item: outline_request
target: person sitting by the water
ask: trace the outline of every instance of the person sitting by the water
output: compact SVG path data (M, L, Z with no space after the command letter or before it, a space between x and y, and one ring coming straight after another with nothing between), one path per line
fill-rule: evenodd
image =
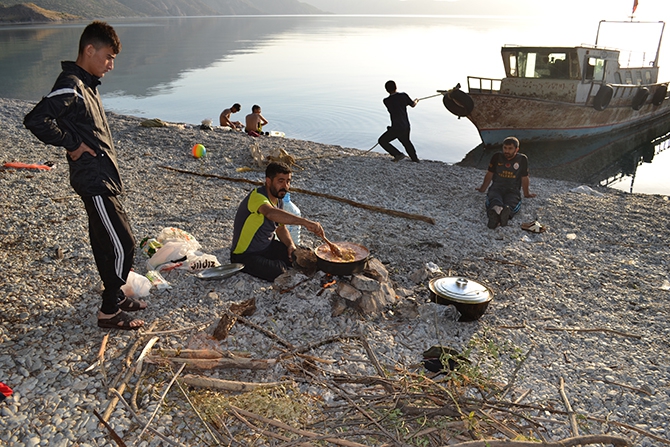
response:
M253 105L252 109L252 113L248 114L245 118L246 125L245 128L245 132L250 135L255 137L263 135L262 127L269 122L262 116L261 111L261 107L258 105Z
M488 219L488 228L495 229L498 225L506 226L509 220L519 211L521 204L521 188L525 198L534 198L537 194L530 194L529 187L528 159L526 155L519 153L519 140L514 137L507 137L503 142L502 151L493 155L490 161L487 172L481 186L475 189L481 192L486 192L487 187L491 184L487 194L486 206Z
M234 103L230 108L224 109L220 116L220 126L225 126L229 127L234 130L241 130L243 127L242 123L238 121L231 121L231 115L240 111L242 106L238 103Z
M290 187L292 172L289 166L284 163L272 162L266 167L265 185L252 190L240 204L234 220L232 245L230 258L231 262L245 264L242 271L265 280L272 281L287 270L292 264L292 256L296 248L286 225L301 225L319 237L325 237L324 231L319 223L295 215L283 210L283 199Z

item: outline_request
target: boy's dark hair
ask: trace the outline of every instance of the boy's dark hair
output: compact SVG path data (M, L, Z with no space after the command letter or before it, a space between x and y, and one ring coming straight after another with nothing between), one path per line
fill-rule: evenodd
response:
M262 108L258 105L253 105L252 108L252 112L256 112L254 111L259 110Z
M397 89L396 83L392 80L390 80L385 83L385 88L388 93L392 93L396 91Z
M87 26L82 33L79 43L79 54L83 54L84 50L88 45L92 45L97 49L98 49L104 46L110 46L116 55L121 52L121 42L113 27L105 22L99 21L94 21Z
M265 174L266 178L272 179L278 174L289 174L292 172L290 168L286 163L280 162L271 162L266 168Z
M241 105L238 103L234 103L236 104L233 104L231 108L236 108L237 110L241 110Z
M506 140L503 141L503 145L512 145L516 148L519 148L520 144L518 139L515 137L511 136L504 139Z

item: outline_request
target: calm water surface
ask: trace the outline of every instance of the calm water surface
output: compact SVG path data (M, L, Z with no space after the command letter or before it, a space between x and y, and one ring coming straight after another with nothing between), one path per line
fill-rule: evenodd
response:
M381 100L387 95L382 85L391 78L413 98L425 97L460 83L465 87L468 75L499 78L503 76L500 48L503 44L570 45L593 43L598 20L572 24L569 31L561 25L526 18L482 17L306 16L298 17L267 17L149 18L112 22L124 44L113 71L105 76L101 90L107 111L198 125L205 118L217 122L220 111L238 101L244 109L233 117L241 121L253 104L260 104L269 123L266 130L281 130L289 137L363 149L371 148L390 121ZM75 59L78 39L85 22L58 26L0 26L0 96L36 100L48 92L60 70L59 61ZM440 97L422 100L410 113L413 140L420 158L456 163L481 141L475 128L467 119L457 119L444 108ZM638 192L670 194L670 185L663 180L670 166L670 151L663 151L637 169L633 190ZM612 186L630 191L630 175ZM661 54L661 67L670 60Z

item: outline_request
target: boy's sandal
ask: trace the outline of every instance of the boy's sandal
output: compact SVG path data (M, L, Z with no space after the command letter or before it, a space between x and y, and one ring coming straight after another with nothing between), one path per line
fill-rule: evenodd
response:
M537 221L533 222L522 223L520 227L524 230L535 233L542 233L546 231L546 228L541 224Z
M128 312L133 312L146 309L147 307L147 303L143 301L139 301L132 298L126 296L122 301L118 303L118 307L122 310Z
M132 326L131 323L136 320L135 318L122 311L121 311L113 317L108 319L102 319L98 318L97 325L98 323L98 327L105 328L113 329L130 330L136 330L141 328L143 324Z

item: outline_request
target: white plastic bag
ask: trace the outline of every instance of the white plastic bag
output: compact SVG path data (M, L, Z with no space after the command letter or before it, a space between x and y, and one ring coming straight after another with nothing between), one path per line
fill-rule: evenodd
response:
M167 227L162 229L158 236L156 236L156 240L164 245L168 242L179 242L184 244L188 247L188 251L192 251L199 250L201 247L200 243L189 233L185 231L178 228L172 227Z
M206 269L208 268L217 267L221 265L215 255L205 254L199 251L188 252L187 259L183 264L182 268L186 268L189 272L193 272Z
M149 270L157 270L157 267L165 263L185 261L185 259L190 250L187 242L171 241L163 244L163 246L159 249L156 252L147 262Z
M148 296L152 285L150 280L144 276L131 271L129 274L125 284L120 287L126 297L143 297Z

